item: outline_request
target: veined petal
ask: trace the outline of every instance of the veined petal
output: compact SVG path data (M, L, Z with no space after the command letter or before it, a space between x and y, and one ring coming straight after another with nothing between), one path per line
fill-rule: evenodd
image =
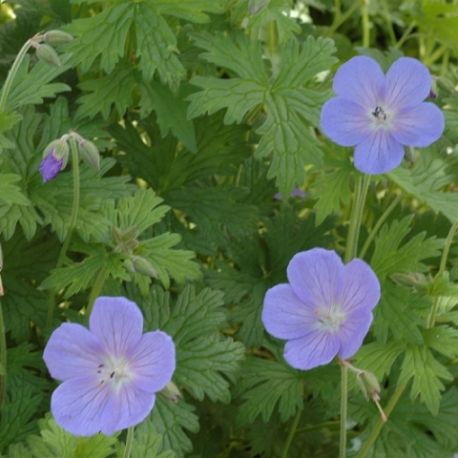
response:
M116 406L112 390L106 385L100 385L94 377L73 378L65 381L53 392L51 400L51 410L55 419L60 426L71 433L78 436L90 436L99 432L103 432L106 434L112 434L116 429L116 425L120 419L121 413Z
M309 332L316 321L316 318L313 313L312 309L299 299L289 284L279 284L268 290L265 296L262 314L262 321L266 330L273 336L282 339L294 339L303 336Z
M140 341L143 329L143 317L137 305L133 302L123 297L98 297L95 302L93 310L90 317L89 324L90 329L103 343L107 352L115 356L120 356L126 353Z
M116 426L116 431L118 431L138 424L146 418L153 408L155 403L155 394L146 392L134 385L136 384L129 385L125 384L116 395L116 400L117 408L121 414Z
M391 66L386 74L385 89L385 95L384 97L386 106L390 108L399 110L409 107L413 107L419 104L429 95L432 85L432 78L426 66L416 59L407 57L402 57L395 61Z
M134 382L137 387L148 393L154 393L161 390L171 381L175 368L176 363L175 358L175 346L173 341L169 335L160 331L149 332L144 334L134 351L130 355L130 369L134 374Z
M64 323L57 328L52 334L45 348L43 356L45 362L52 377L62 381L75 377L85 377L90 375L96 373L96 368L100 364L102 352L102 346L100 340L88 330L79 324L68 323Z
M341 293L338 302L341 306L344 313L348 314L354 311L358 311L362 313L372 311L379 301L381 296L380 287L380 283L374 272L367 263L359 259L354 259L345 265L344 269Z
M382 129L379 129L355 147L354 162L356 168L360 171L367 174L379 174L386 173L394 169L400 165L404 156L404 148L393 136Z
M336 355L340 346L339 339L334 335L325 331L316 330L300 338L288 341L285 346L284 355L285 359L292 367L303 370L307 370L322 365L328 364Z
M428 146L440 138L444 130L445 124L444 116L442 112L437 106L432 103L421 103L420 105L400 111L396 116L395 127L392 131L392 135L396 138L397 141L403 144L416 147L424 147Z
M360 348L369 330L373 317L371 312L366 310L355 310L349 314L339 330L338 334L340 341L340 348L338 353L340 358L345 359L352 357Z
M333 89L336 95L373 110L377 106L379 101L383 94L385 77L379 65L374 59L364 56L357 56L344 63L337 71L333 81Z
M336 302L341 284L341 279L344 267L340 257L333 251L320 248L315 248L310 250L298 253L291 260L287 268L287 274L289 282L294 292L299 299L314 308L319 307L323 309L330 309Z
M363 141L371 133L370 128L370 120L366 110L362 106L342 97L337 97L329 100L324 104L321 113L320 126L322 131L332 140L336 143L342 146L353 146Z

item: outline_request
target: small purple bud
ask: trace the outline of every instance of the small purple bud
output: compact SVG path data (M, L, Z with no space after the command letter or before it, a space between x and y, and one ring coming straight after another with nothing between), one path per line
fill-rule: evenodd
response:
M429 94L429 98L436 99L437 97L437 92L434 91L436 90L431 89Z
M290 194L290 197L306 198L306 193L301 189L297 187L295 187ZM277 200L281 201L282 199L281 192L280 194L279 192L274 195L274 199Z
M52 150L42 161L40 165L39 170L43 178L43 182L47 182L55 178L58 173L62 170L63 164L63 158L59 159L54 155L54 150Z

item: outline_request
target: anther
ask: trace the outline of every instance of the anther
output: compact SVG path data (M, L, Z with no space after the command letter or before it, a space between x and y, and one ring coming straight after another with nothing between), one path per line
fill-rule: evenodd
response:
M386 120L387 118L386 114L381 106L376 106L375 110L371 113L375 118L380 119Z

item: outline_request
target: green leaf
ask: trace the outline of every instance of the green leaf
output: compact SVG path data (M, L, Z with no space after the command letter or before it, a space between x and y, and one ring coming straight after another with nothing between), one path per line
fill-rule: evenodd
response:
M162 82L171 86L176 86L185 75L185 69L177 57L177 41L174 33L166 21L145 3L140 3L135 6L136 10L135 19L137 47L136 52L139 59L139 67L146 82L150 81L157 72ZM161 5L157 5L154 1L153 6L159 9Z
M229 402L230 398L229 383L233 378L244 355L244 349L243 345L219 334L218 330L224 325L226 320L223 301L221 292L205 289L197 293L194 288L187 286L179 296L173 308L170 302L170 296L157 287L151 290L147 298L141 300L145 313L145 318L148 328L159 328L167 332L173 337L177 350L177 368L174 378L179 386L183 386L195 398L201 400L206 396L215 401ZM156 304L161 304L160 309Z
M247 359L242 368L242 378L236 389L243 401L239 411L239 420L244 424L251 424L259 415L266 423L278 408L281 421L285 421L295 414L297 410L303 407L304 380L299 372L280 362L251 357Z
M441 400L441 393L445 388L443 381L449 381L453 379L452 374L435 358L427 347L409 347L406 351L401 370L400 383L406 383L413 379L411 394L412 399L419 397L433 415L438 413Z
M111 457L114 452L114 446L117 441L116 437L106 436L100 433L90 437L76 437L60 428L56 422L50 418L39 421L40 429L40 436L30 436L27 441L33 458L106 458Z
M171 450L163 452L163 442L162 437L154 428L153 423L148 421L136 426L131 458L147 458L151 457L160 458L173 458L177 455Z
M426 233L422 232L414 236L411 236L408 241L402 243L410 231L411 216L407 216L401 220L395 220L390 223L384 224L375 241L375 248L372 256L371 265L381 279L393 273L408 272L425 272L428 268L422 261L425 259L439 256L443 242L435 237L426 238Z
M430 329L425 329L424 332L425 345L433 349L451 359L458 357L458 330L450 326L437 326Z
M67 45L67 50L72 54L72 64L79 65L82 71L87 72L96 60L100 58L100 66L106 73L111 73L118 62L124 55L127 37L135 16L136 8L127 2L105 9L100 13L88 18L73 20L66 30L77 38Z
M141 112L142 116L148 115L151 111L155 111L157 117L157 121L163 138L170 132L185 145L189 151L196 152L197 148L195 131L193 122L186 118L186 112L188 104L178 95L173 94L168 88L155 82L146 83L141 86L142 99L141 106Z
M389 174L390 179L398 185L405 191L426 204L433 210L441 213L451 221L452 223L458 221L458 196L456 192L446 192L442 190L445 186L454 182L454 178L448 172L443 158L436 158L430 155L422 153L413 169L399 168Z
M261 137L256 153L257 157L262 158L273 156L268 176L276 179L280 192L284 195L288 195L292 188L304 180L304 164L320 164L322 154L311 127L317 124L320 107L328 94L317 89L312 81L318 73L328 69L336 60L332 55L335 50L333 42L328 39L309 37L300 47L294 39L282 46L279 52L282 57L279 64L272 65L272 76L269 80L260 43L239 34L232 43L226 37L201 34L196 36L195 43L207 51L201 56L213 64L226 68L236 75L229 78L223 78L196 76L190 82L202 89L198 92L191 95L188 116L192 118L205 113L211 114L226 108L225 122L229 124L234 122L241 123L248 113L258 114L264 108L267 114L260 127L256 131Z
M184 2L181 0L154 0L151 5L157 9L160 13L177 17L190 22L201 23L206 23L210 21L209 13L219 14L224 12L227 0L188 0Z
M150 427L162 435L163 445L163 450L173 450L178 458L184 457L186 453L192 450L192 444L185 431L196 433L199 429L198 417L195 413L194 407L182 400L174 403L159 395L156 399L156 403L152 413L148 419L143 423L140 429Z
M21 176L14 174L0 174L0 216L3 211L7 211L3 208L12 204L22 205L26 206L30 205L30 201L26 198L22 192L20 187L16 184L21 180Z
M129 106L132 105L132 94L136 86L136 79L131 67L124 63L118 66L114 72L100 78L87 80L80 83L80 87L85 93L78 99L79 107L76 114L77 118L81 119L85 117L94 118L99 112L104 119L108 119L112 111L112 105L116 109L118 116L122 117Z
M394 363L403 352L404 346L398 342L392 341L387 343L373 342L363 346L358 352L355 358L355 365L360 368L374 373L378 379L380 381L389 374Z

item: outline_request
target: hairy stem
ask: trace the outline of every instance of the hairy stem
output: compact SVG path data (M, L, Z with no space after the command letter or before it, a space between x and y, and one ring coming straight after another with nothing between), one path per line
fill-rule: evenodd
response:
M88 317L91 314L94 303L96 299L100 294L103 288L105 282L107 278L107 272L105 267L99 271L89 295L88 302L87 313Z
M63 244L60 251L56 266L56 269L61 267L65 260L66 255L77 221L80 203L80 181L79 158L76 140L71 136L70 143L73 177L73 198L71 214L67 233ZM49 328L52 323L54 311L55 296L52 293L48 308L46 327Z
M328 30L328 35L332 35L340 26L350 18L351 18L358 8L360 8L364 1L365 0L356 0L350 7L349 9L342 14L339 15L335 15L335 17L334 22L333 22Z
M282 454L282 458L287 458L288 456L289 449L291 445L292 441L297 430L297 427L299 423L302 413L302 409L298 409L298 410L295 416L288 435Z
M0 111L4 110L6 106L8 97L10 93L17 72L20 67L25 56L35 40L33 38L26 41L16 57L11 68L8 73L8 75L4 84L2 90L0 97Z
M130 458L131 456L133 446L134 436L134 427L129 427L127 430L126 444L123 456L123 458Z
M370 29L369 6L369 0L364 0L363 2L361 16L362 14L362 46L366 48L370 47Z
M442 253L439 269L435 277L436 278L440 277L445 271L448 257L455 236L458 230L458 220L451 227L447 236ZM434 301L429 315L427 321L427 328L431 328L434 327L438 310L438 298L436 297Z
M359 256L362 260L364 258L372 242L383 224L393 211L401 199L401 195L397 196L385 210L378 220L373 228L364 244Z
M370 176L366 175L360 175L357 179L355 190L355 196L351 212L350 223L345 254L345 262L348 262L356 256L358 244L360 228L363 214L364 206L370 182ZM347 415L348 393L348 366L342 363L341 370L341 390L340 413L340 429L339 452L339 458L346 458L346 445L347 441L346 426Z

